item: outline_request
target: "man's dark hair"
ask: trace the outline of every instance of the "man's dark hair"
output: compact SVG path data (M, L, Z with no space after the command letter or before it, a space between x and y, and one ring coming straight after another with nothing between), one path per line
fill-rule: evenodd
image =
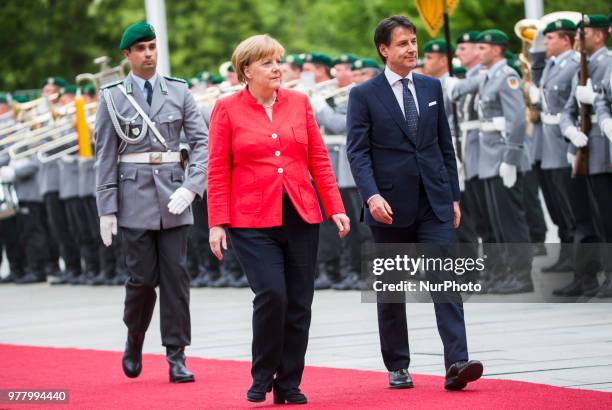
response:
M396 15L384 19L379 23L375 30L374 37L374 41L376 48L376 50L384 63L386 63L386 58L381 53L379 49L380 45L383 44L389 46L391 42L392 33L395 28L400 27L406 28L416 34L416 27L407 17Z
M560 30L556 32L558 33L556 34L560 37L559 38L567 37L570 43L570 45L573 49L575 37L575 31L567 30Z

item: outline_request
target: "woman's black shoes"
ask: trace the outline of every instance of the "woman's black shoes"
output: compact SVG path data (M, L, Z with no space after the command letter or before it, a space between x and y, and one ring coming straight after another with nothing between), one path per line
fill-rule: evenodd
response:
M272 389L272 383L270 383L266 386L265 384L256 383L254 382L247 392L247 400L251 402L261 402L265 401L267 392L270 392Z

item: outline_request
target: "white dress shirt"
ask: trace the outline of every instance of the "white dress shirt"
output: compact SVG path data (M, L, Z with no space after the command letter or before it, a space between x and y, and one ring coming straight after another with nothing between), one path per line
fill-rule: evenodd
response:
M405 77L403 77L398 74L394 72L386 65L384 72L385 76L391 87L402 112L405 118L403 99L403 86L401 80L406 77L409 81L408 88L412 94L418 114L420 115L420 113L416 91L413 80L412 71Z
M145 83L148 80L152 87L154 87L156 83L158 75L156 72L152 77L147 80L140 77L136 75L132 72L132 74L133 78L136 83L136 84L143 93L143 94L146 98Z

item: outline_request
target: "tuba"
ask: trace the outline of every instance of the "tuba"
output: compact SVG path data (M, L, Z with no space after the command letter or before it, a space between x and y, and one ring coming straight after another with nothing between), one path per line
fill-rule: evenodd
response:
M531 73L531 65L528 56L528 51L538 32L546 26L539 20L531 19L522 19L517 22L514 27L515 34L521 41L521 51L518 57L520 62L520 67L523 77L523 94L527 110L527 116L530 123L535 123L539 121L540 117L540 110L532 104L529 95L529 89L533 84Z

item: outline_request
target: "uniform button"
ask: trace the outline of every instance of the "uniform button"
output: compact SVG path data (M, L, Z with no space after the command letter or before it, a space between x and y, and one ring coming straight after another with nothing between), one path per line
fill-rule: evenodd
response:
M274 133L270 136L274 139L278 138L278 135L275 133Z
M280 156L281 152L280 154L280 151L276 150L278 151L275 151L275 156L278 156L276 157Z
M283 173L283 168L278 168L278 173L281 174Z
M157 170L154 170L154 172L157 176L159 174L159 170L155 169Z

